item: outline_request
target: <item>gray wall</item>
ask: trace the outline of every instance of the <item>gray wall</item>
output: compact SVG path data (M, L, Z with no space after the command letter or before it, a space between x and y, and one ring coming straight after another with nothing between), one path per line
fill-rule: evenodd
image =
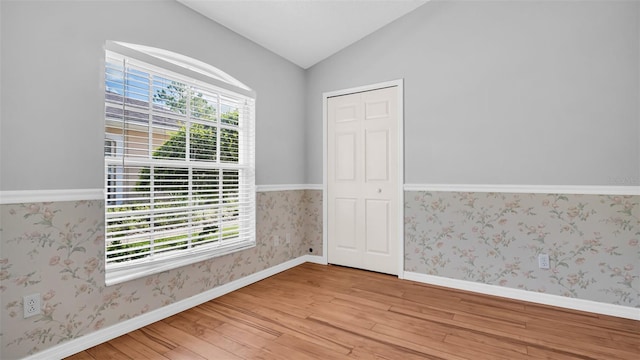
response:
M304 183L304 94L305 74L302 69L261 47L173 1L100 1L78 2L48 1L3 1L1 5L1 82L0 190L67 189L103 188L103 159L101 143L104 135L103 95L101 91L105 40L117 40L162 48L187 55L217 67L246 84L257 92L257 160L257 184Z
M551 2L467 2L444 2L432 1L352 46L311 68L307 74L306 140L307 144L307 183L322 183L322 92L330 91L401 78L405 78L405 183L576 185L640 185L639 66L640 3L635 1Z
M34 2L1 1L1 35L0 190L101 188L103 184L101 143L103 135L102 95L100 88L104 41L109 39L149 45L181 53L217 66L257 91L257 184L322 183L322 92L401 78L405 78L405 182L410 183L455 183L597 185L640 185L639 3L634 1L584 2L432 2L306 71L172 1Z

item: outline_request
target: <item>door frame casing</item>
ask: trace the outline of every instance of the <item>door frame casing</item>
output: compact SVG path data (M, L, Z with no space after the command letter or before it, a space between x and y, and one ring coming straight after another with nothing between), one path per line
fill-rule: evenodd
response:
M397 167L397 205L398 213L396 214L398 223L397 229L398 253L398 278L404 279L404 79L395 80L328 92L323 93L323 171L323 251L322 262L328 265L328 151L328 115L327 111L328 99L332 97L340 96L392 87L396 87L398 99L397 114L398 121L397 128Z

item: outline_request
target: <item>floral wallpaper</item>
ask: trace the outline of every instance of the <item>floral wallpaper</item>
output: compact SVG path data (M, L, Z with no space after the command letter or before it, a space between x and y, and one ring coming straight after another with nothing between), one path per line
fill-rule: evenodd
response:
M302 199L305 211L305 227L306 232L304 237L305 241L303 246L309 255L322 256L323 244L323 190L306 190Z
M640 307L640 196L570 195L548 194L473 193L451 192L413 192L405 192L405 267L407 271L589 300L632 307ZM549 254L550 270L539 269L537 260L540 253Z
M300 190L295 191L261 192L257 194L257 244L254 248L113 286L105 287L104 282L104 226L103 201L88 201L0 205L0 293L1 297L0 308L2 336L0 359L18 359L144 313L156 309L306 254L320 255L322 251L321 191ZM22 296L40 292L42 299L42 314L23 320Z
M0 313L2 326L0 359L17 359L172 303L306 254L322 255L322 190L297 190L291 191L261 192L257 194L257 246L251 249L110 287L104 287L104 256L103 201L88 201L0 205ZM429 192L405 191L405 270L414 272L640 308L640 196ZM22 318L22 296L37 292L42 296L42 314L28 319ZM551 268L545 271L537 267L537 256L541 253L549 253Z

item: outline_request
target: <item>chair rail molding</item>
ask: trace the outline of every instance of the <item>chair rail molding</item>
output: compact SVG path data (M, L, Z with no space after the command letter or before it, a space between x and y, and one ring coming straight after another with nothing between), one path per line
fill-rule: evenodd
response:
M41 202L83 201L84 200L104 200L104 189L54 189L32 190L22 190L0 191L0 205L11 204L17 204ZM256 192L285 191L308 190L323 190L323 184L276 184L274 185L256 185Z
M504 193L531 193L554 194L582 194L605 195L640 195L640 186L602 186L580 185L538 185L486 184L404 184L404 191L450 192L481 192Z
M53 189L51 190L28 190L6 191L0 191L0 205L9 204L15 204L41 202L74 201L89 200L104 200L104 189Z

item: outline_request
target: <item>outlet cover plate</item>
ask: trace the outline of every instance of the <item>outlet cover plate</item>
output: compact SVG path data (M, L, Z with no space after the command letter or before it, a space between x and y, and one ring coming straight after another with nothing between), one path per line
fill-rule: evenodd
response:
M34 293L36 294L31 294L23 297L23 302L24 318L26 318L37 315L41 313L41 298L39 293Z
M538 259L539 268L544 269L549 269L550 265L549 264L549 255L547 254L539 254Z

